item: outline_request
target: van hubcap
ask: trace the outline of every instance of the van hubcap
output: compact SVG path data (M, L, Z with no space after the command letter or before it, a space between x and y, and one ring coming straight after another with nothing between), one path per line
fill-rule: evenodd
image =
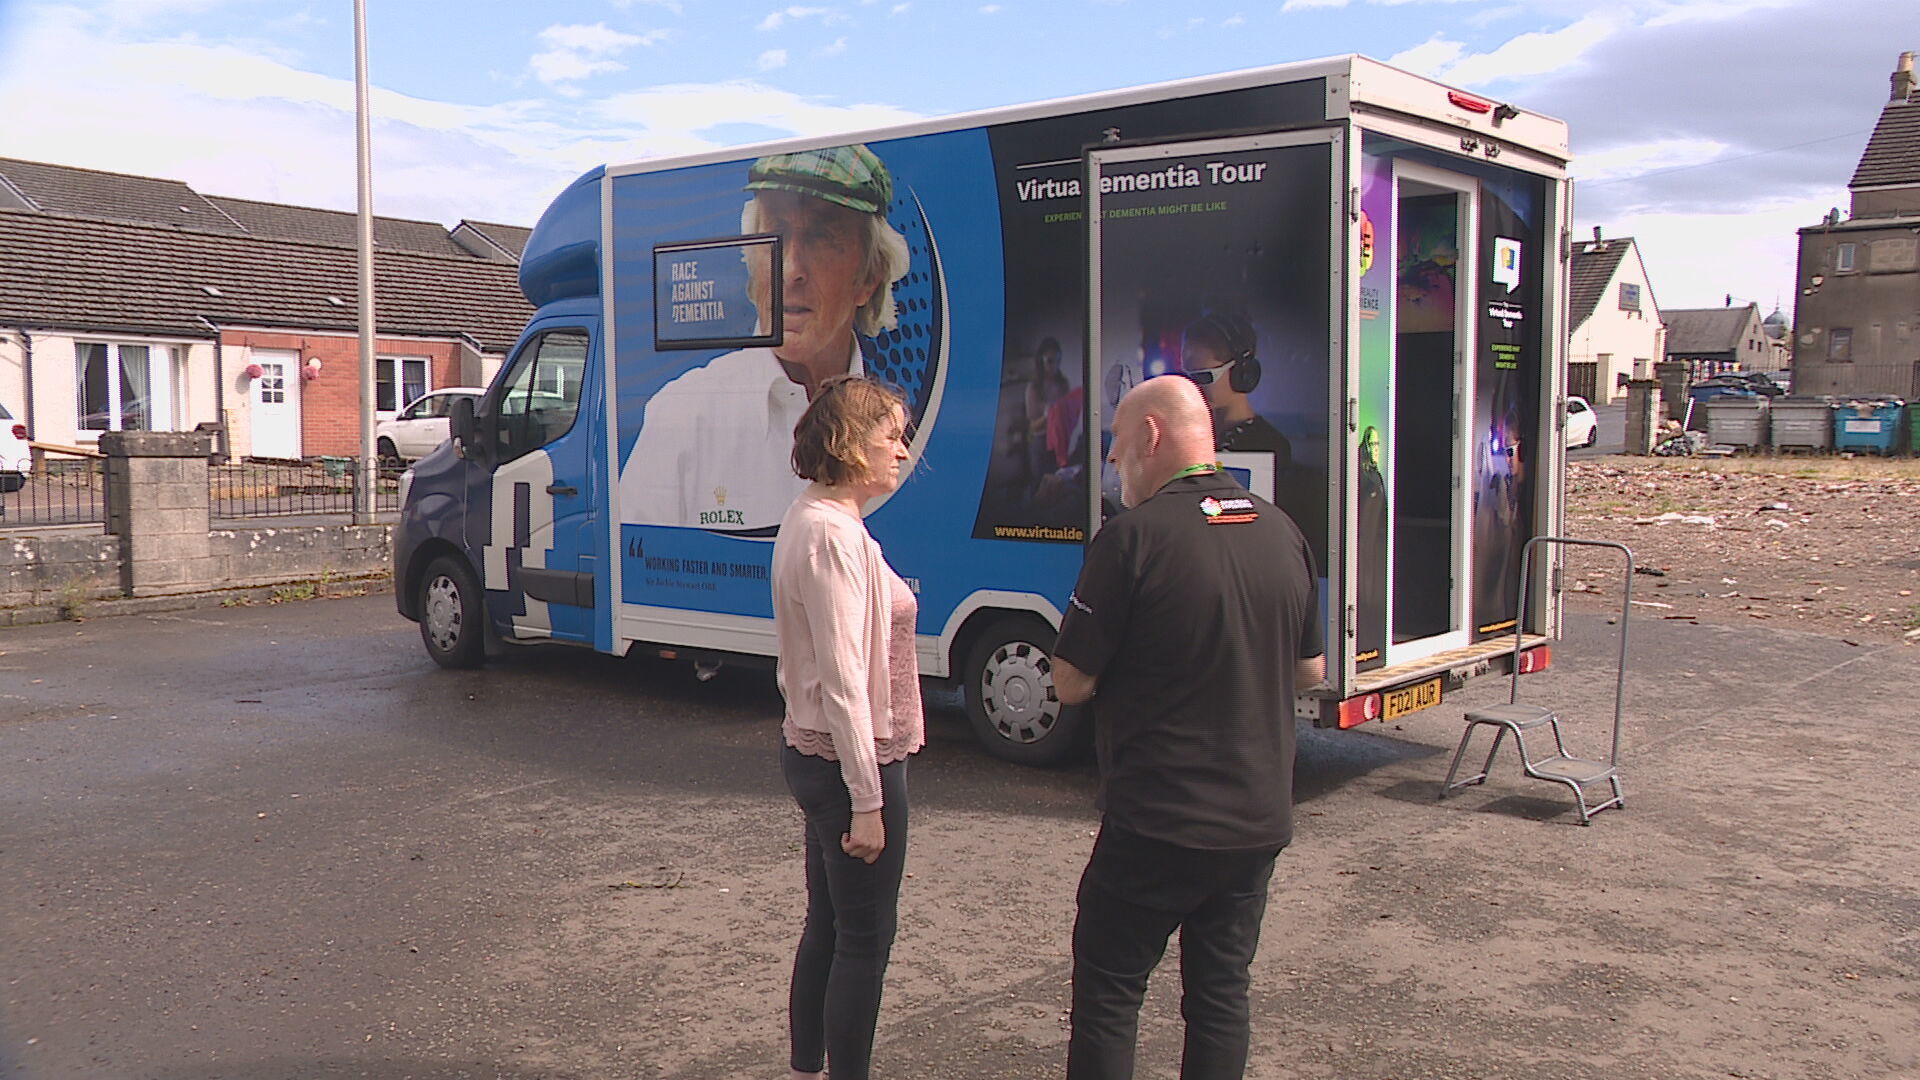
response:
M1002 646L993 653L981 675L981 701L987 718L1002 737L1016 743L1031 744L1047 737L1058 718L1061 706L1054 693L1050 675L1050 661L1043 650L1028 642L1013 642Z
M423 620L434 646L441 651L452 651L459 639L463 622L463 615L457 583L445 575L432 579L426 588Z

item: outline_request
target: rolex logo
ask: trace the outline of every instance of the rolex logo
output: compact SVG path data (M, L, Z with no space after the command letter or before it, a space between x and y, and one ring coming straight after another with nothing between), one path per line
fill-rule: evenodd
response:
M716 505L721 506L725 506L727 501L727 489L723 486L717 486L713 492L713 498Z

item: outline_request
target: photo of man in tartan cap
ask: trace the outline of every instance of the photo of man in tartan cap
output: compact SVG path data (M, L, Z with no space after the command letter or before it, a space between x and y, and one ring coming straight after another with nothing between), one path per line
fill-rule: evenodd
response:
M888 168L867 146L857 144L764 156L749 168L741 234L781 237L780 310L770 310L772 273L765 247L748 251L749 286L763 334L780 327L781 345L728 352L668 382L648 403L637 440L621 471L621 500L625 522L752 532L773 528L805 484L793 473L790 460L793 427L823 380L835 375L866 373L857 335L871 336L897 323L892 286L908 272L910 254L906 239L886 221L894 184Z

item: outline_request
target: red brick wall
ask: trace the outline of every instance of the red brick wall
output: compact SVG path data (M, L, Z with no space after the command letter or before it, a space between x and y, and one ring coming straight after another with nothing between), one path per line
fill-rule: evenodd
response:
M359 342L357 337L238 330L224 332L222 342L227 349L248 348L297 350L303 373L308 359L317 356L323 367L316 379L302 379L299 392L303 454L310 457L321 455L357 456L360 444L359 423L360 394L359 371ZM428 357L430 362L432 388L459 385L460 351L459 343L375 338L375 355L383 357Z

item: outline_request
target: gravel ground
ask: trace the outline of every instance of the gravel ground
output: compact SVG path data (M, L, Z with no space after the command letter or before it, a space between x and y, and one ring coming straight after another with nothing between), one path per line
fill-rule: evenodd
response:
M1718 623L1764 621L1769 625L1809 631L1856 642L1920 641L1920 461L1906 459L1778 457L1717 460L1611 457L1569 464L1567 526L1573 536L1621 541L1631 547L1641 571L1634 585L1634 617ZM1618 609L1620 568L1584 552L1568 564L1574 606L1588 610Z

